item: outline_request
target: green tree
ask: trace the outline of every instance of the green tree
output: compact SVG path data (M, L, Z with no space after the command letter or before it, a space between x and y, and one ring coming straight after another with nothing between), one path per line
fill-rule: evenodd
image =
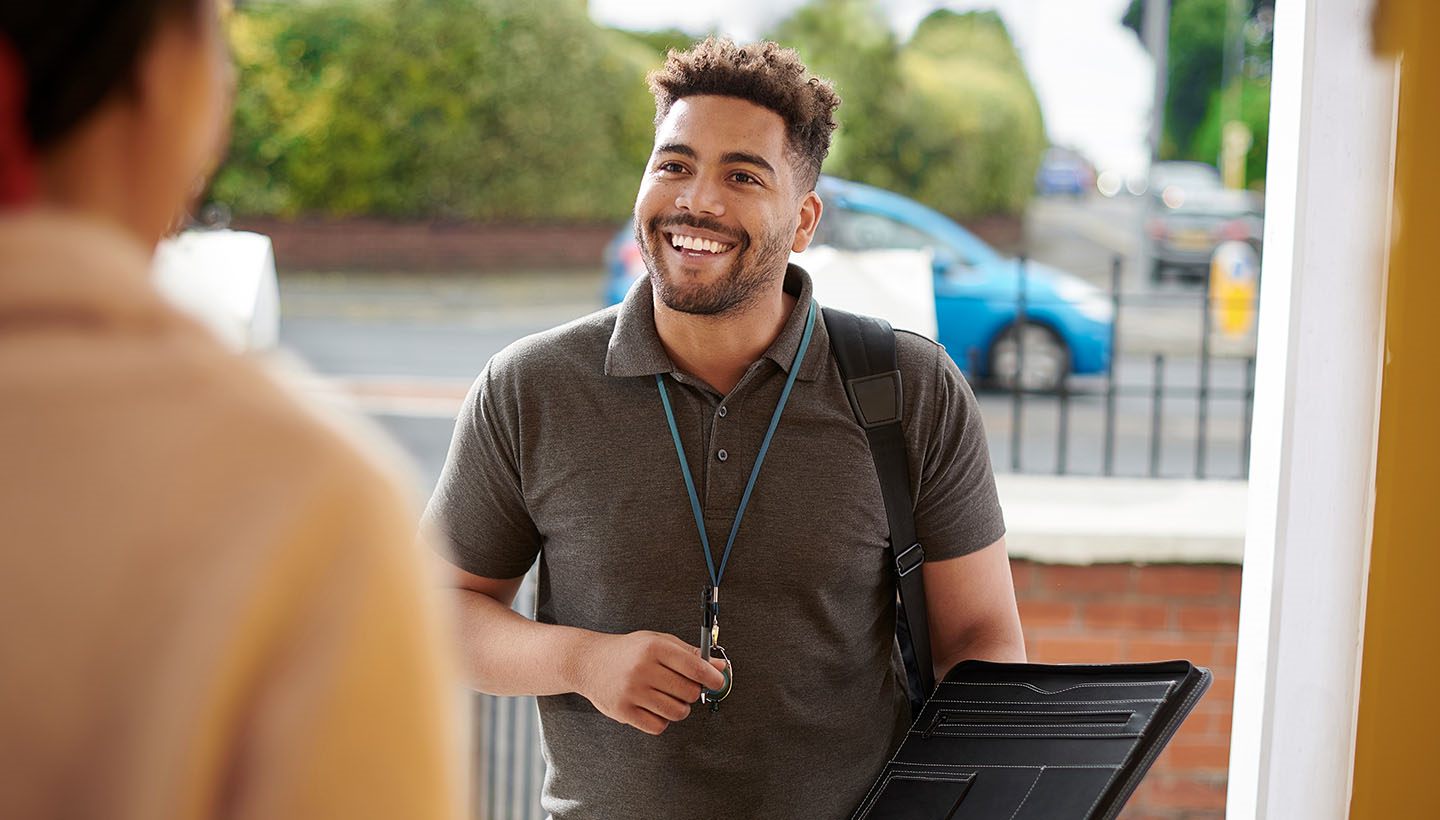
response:
M270 5L251 8L232 17L230 31L233 57L238 73L238 89L232 123L233 135L227 161L217 174L211 195L249 213L285 213L295 211L296 194L291 175L304 164L302 157L323 126L327 85L334 82L336 59L348 43L365 34L366 24L355 5L337 5L321 8Z
M1263 185L1266 176L1271 88L1269 80L1237 79L1230 87L1214 95L1205 120L1196 132L1193 148L1193 155L1215 163L1220 155L1224 122L1233 119L1246 123L1252 134L1253 142L1247 155L1245 173L1248 185Z
M1047 143L1041 111L1035 92L1003 21L993 12L958 13L940 10L924 19L903 51L900 64L911 91L905 98L906 108L901 117L903 126L895 142L899 171L907 193L947 213L961 218L1022 211L1031 196L1035 173Z
M813 71L834 81L843 101L838 117L840 125L826 168L832 174L895 190L958 217L1020 212L1028 200L1045 140L1039 106L1031 83L1002 20L992 12L958 14L941 10L924 19L909 42L899 44L878 3L868 0L813 0L777 27L771 38L797 49Z
M799 9L767 36L798 51L812 72L833 82L843 102L837 116L839 123L826 164L827 172L849 179L892 189L899 183L894 167L895 137L904 103L905 83L900 71L899 44L882 10L874 0L816 0Z
M495 220L591 220L623 217L633 200L633 185L648 152L653 107L643 83L644 72L655 64L653 52L635 40L593 25L581 4L516 0L378 0L361 4L330 1L323 4L244 10L237 15L237 53L244 52L232 161L216 182L215 196L231 201L237 211Z
M1240 37L1246 37L1245 53L1249 65L1264 65L1262 73L1268 75L1269 35L1251 36L1257 18L1271 13L1274 0L1170 0L1171 12L1168 46L1167 87L1164 136L1160 157L1167 159L1195 159L1215 163L1217 157L1199 152L1196 139L1202 125L1211 115L1211 106L1226 77L1227 44ZM1142 38L1146 0L1132 0L1121 21Z
M653 50L657 56L657 63L672 49L684 51L689 48L697 42L704 39L705 35L694 35L678 29L666 29L646 31L631 31L620 29L614 29L623 36L639 41Z

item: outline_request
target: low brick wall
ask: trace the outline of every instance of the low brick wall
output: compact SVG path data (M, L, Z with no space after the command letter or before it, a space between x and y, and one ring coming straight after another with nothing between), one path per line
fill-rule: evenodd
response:
M483 225L463 223L394 222L372 219L323 220L316 219L288 220L249 218L235 220L234 229L260 232L272 237L279 272L305 271L471 272L582 268L598 269L602 264L603 248L621 227L617 224L585 225Z
M542 224L481 224L461 222L402 222L368 218L292 220L248 217L236 219L232 227L270 235L275 249L277 269L282 273L308 271L477 272L601 267L604 247L620 229L621 223L566 225ZM985 217L966 226L1003 253L1019 253L1024 243L1022 220L1015 216Z
M1234 682L1241 567L1230 565L1129 565L1057 566L1016 559L1012 563L1019 606L1031 661L1055 663L1150 661L1184 658L1213 670L1214 685L1157 762L1122 816L1122 820L1223 820Z

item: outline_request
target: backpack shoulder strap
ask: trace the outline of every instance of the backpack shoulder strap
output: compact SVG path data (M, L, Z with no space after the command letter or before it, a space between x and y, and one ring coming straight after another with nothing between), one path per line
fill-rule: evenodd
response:
M823 316L833 352L855 417L867 436L879 481L890 530L889 556L897 584L897 637L905 661L911 703L916 715L935 688L922 571L924 552L916 537L909 479L909 461L902 425L904 409L902 380L899 372L894 331L886 321L824 307Z

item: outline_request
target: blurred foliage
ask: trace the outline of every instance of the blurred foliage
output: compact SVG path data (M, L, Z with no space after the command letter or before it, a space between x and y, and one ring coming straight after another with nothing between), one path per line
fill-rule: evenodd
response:
M1267 101L1274 0L1170 0L1171 14L1168 45L1167 88L1164 129L1160 158L1217 162L1220 111L1216 107L1230 95L1251 97L1262 93ZM1144 11L1147 0L1131 0L1121 22L1143 39ZM1242 58L1242 66L1231 66L1230 72L1258 84L1254 90L1240 92L1241 79L1226 76L1226 59ZM1264 153L1257 158L1254 151L1265 144L1265 134L1257 129L1255 146L1248 160L1252 169L1258 167L1263 180ZM1258 120L1248 114L1241 118L1254 128ZM1219 93L1228 80L1231 91ZM1205 137L1206 128L1214 133ZM1268 113L1262 122L1268 124Z
M831 150L824 167L827 174L891 189L901 187L895 160L904 83L899 64L899 44L877 3L866 0L812 0L770 32L768 38L798 50L810 71L833 82L843 102L836 115L840 126L833 136Z
M958 218L1022 211L1033 190L1036 171L1048 144L1038 99L1002 20L993 12L956 13L941 10L924 19L902 54L901 67L911 88L901 119L908 126L899 143L908 194Z
M671 49L682 51L688 49L708 35L695 35L676 29L663 29L650 31L631 31L619 30L622 34L638 41L652 49L662 58Z
M233 17L233 46L241 76L230 160L217 178L211 194L242 213L360 215L491 220L584 220L624 217L651 143L653 106L642 79L656 61L653 51L632 38L593 25L581 4L491 0L373 0L292 5L248 5Z
M620 32L595 25L580 2L565 0L312 0L246 3L230 18L233 49L240 74L231 154L214 182L211 195L241 214L368 216L427 219L588 221L622 218L628 213L652 139L653 103L643 81L669 48L686 48L697 38L682 31ZM996 14L937 12L924 20L908 43L899 44L876 0L813 0L780 25L773 37L800 50L815 73L834 79L845 101L827 172L899 191L958 217L1021 211L1028 199L1045 140L1038 102L1008 33Z
M835 142L826 172L894 190L959 218L1021 212L1032 193L1035 173L1047 143L1038 100L1008 31L996 13L936 11L922 21L908 43L897 42L878 3L871 0L814 0L778 26L770 37L799 51L813 71L834 81L843 99Z

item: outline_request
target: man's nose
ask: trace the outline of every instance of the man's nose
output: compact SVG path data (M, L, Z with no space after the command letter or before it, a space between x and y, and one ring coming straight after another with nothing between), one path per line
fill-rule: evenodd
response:
M689 181L678 194L675 202L677 209L693 213L719 217L724 215L725 207L719 186L697 175Z

